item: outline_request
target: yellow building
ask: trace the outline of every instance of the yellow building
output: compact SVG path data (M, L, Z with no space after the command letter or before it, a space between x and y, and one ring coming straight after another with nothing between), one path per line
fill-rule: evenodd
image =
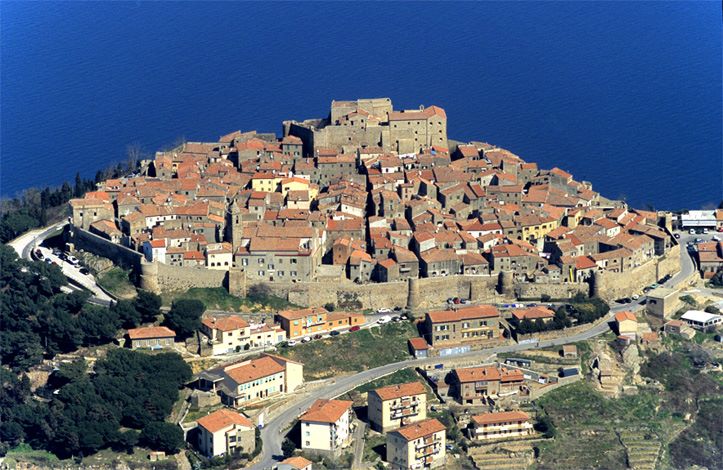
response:
M426 419L426 391L422 382L412 382L408 383L388 386L368 392L368 417L371 427L380 432L385 432Z
M237 315L231 315L220 317L209 317L202 319L201 332L208 337L214 355L241 351L250 341L250 325L244 319Z
M284 197L286 197L290 191L308 191L310 199L313 200L317 198L318 194L318 186L310 183L308 179L297 177L288 177L280 180L281 190Z
M634 337L637 335L638 327L637 319L634 313L627 311L616 313L615 318L617 328L619 336L630 336Z
M558 221L552 218L546 218L530 215L532 216L523 216L518 218L517 221L522 230L522 239L527 241L540 240L547 234L558 227Z
M446 427L436 419L432 418L400 428L387 434L386 446L387 450L387 461L391 466L392 470L408 470L439 467L444 465L446 456Z
M272 173L256 173L252 178L251 182L253 191L268 192L276 192L282 179L276 175Z
M285 310L278 313L276 317L282 327L286 332L288 339L294 339L313 334L326 332L328 327L327 322L328 311L322 307L313 307L311 308L292 310Z
M314 402L308 411L300 417L301 429L301 441L302 449L337 454L351 442L352 432L352 401L340 400L327 400L321 399Z
M472 417L472 425L471 438L478 440L508 439L522 437L530 435L534 432L533 425L528 414L521 411L510 411L506 412L486 413L478 415Z

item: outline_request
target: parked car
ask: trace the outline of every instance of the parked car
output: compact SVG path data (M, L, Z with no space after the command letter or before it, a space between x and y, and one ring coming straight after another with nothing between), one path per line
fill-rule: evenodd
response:
M463 304L469 304L472 302L468 299L461 299L460 303Z
M317 334L313 336L314 341L315 340L322 339L323 337L323 335L319 334Z
M349 330L351 332L359 331L362 328L358 325L354 325L356 326L352 326Z
M674 236L675 239L680 239L680 235L679 233L675 233Z
M56 264L51 260L53 259L48 258L44 260L46 261L45 262L50 265Z
M399 322L400 321L400 317L399 316L396 316L392 317L391 321L395 322Z
M90 271L85 267L81 267L79 271L80 271L81 274L86 275L90 275Z
M296 346L298 344L297 341L293 340L289 340L286 344L288 345L286 346L292 347Z
M305 337L300 341L303 343L307 343L311 341L313 339L310 337Z
M632 300L637 300L641 297L637 294L635 294L632 296Z
M42 250L36 249L35 252L35 256L40 260L42 260L44 257L41 251Z
M338 330L334 330L329 333L331 337L332 336L336 336L340 335L340 332Z
M711 238L714 241L720 241L720 237L719 237L715 235Z
M691 234L691 235L696 233L695 229L691 228L688 233Z
M459 304L461 303L461 299L458 297L454 297L453 299L453 303L455 304Z
M388 314L392 312L392 310L388 308L381 308L377 310L378 315L379 314Z
M399 312L403 310L403 308L399 306L395 306L392 311Z
M388 316L384 316L380 318L377 321L378 324L385 324L391 321L391 318Z
M61 251L57 248L53 248L52 250L52 254L56 256L60 256L61 255Z
M709 229L708 228L704 228L702 232L703 234L707 234L709 233Z

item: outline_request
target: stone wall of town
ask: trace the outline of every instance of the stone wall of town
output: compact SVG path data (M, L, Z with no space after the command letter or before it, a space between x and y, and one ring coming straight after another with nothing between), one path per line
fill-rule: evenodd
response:
M224 270L215 270L202 267L187 267L175 266L159 263L155 263L157 266L157 277L158 287L163 291L185 291L193 287L197 287L202 288L221 287L226 285L228 272Z
M90 232L74 226L68 233L68 241L74 244L76 248L82 249L99 256L110 259L115 264L125 269L132 270L136 272L140 269L142 254L121 245L117 244Z
M552 299L564 299L571 298L580 293L586 296L589 294L590 288L589 284L583 282L579 283L519 283L515 285L515 294L518 299L540 299L543 295L547 295Z
M613 273L607 272L597 273L595 277L595 290L600 297L607 301L631 296L640 293L644 287L657 282L657 280L668 274L676 274L680 269L680 245L671 248L665 255L648 262L630 271L621 273Z

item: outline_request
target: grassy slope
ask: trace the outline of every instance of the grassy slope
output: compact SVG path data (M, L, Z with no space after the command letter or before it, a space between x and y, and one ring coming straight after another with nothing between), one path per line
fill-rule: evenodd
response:
M120 298L135 298L136 292L135 286L131 282L129 278L129 271L126 271L119 267L115 266L109 270L97 276L97 282L100 286Z
M233 311L275 311L285 308L294 307L294 305L283 299L272 296L266 298L253 300L248 298L237 297L232 295L223 287L215 288L192 288L185 292L175 293L164 293L162 296L164 305L170 306L173 301L179 299L196 299L202 301L207 309Z
M332 377L341 373L350 372L356 372L403 360L408 357L407 339L417 335L416 327L411 322L400 322L363 330L326 339L298 345L292 348L285 348L280 351L282 355L301 362L305 365L304 370L305 379L310 380Z

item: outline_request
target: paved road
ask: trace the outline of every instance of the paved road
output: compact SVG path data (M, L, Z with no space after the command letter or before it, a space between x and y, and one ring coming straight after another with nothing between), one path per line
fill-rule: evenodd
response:
M79 286L91 292L92 296L89 300L90 303L105 306L111 305L114 299L99 287L92 275L87 275L81 274L78 268L54 255L50 249L40 246L46 239L61 233L68 222L62 221L46 227L28 232L9 242L8 245L14 248L20 257L27 260L33 260L32 254L36 249L40 250L44 258L48 258L55 262L61 269L63 273L71 282L72 287Z
M608 323L617 312L628 310L640 310L644 296L636 303L612 306L606 320L584 331L567 337L527 344L515 344L480 350L445 358L410 359L395 363L388 364L353 375L340 378L330 385L315 390L303 399L296 401L267 423L261 431L263 446L261 460L250 469L255 470L264 470L273 468L282 458L281 445L286 433L298 417L311 406L314 401L321 398L330 399L339 396L364 384L402 369L442 363L446 360L473 359L477 358L481 360L494 354L517 352L579 342L590 339L605 333L610 329ZM681 235L681 270L663 285L673 286L688 277L696 268L685 246L687 241L704 236Z

